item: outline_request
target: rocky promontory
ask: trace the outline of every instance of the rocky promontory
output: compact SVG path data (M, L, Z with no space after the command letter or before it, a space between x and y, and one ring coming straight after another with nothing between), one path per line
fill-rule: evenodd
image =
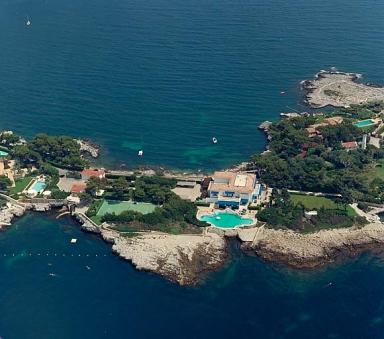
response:
M306 80L301 83L302 87L307 91L306 102L312 107L318 108L327 106L342 107L348 107L353 104L358 105L374 102L384 102L384 88L380 87L356 82L361 76L360 74L331 71L322 71L315 75L315 80Z
M5 226L10 226L12 221L15 217L19 217L23 215L27 208L20 205L14 204L10 202L7 202L5 206L2 208L0 208L0 229L4 227Z
M197 235L175 235L157 232L145 232L133 237L128 237L115 231L103 228L101 234L105 241L113 243L112 250L122 258L131 262L137 269L141 270L150 271L159 274L168 279L183 285L192 285L198 283L207 273L217 269L225 263L227 256L225 239L217 234Z
M298 268L314 268L337 260L343 257L353 257L365 251L371 250L378 252L384 249L384 225L378 221L359 228L355 227L338 229L324 230L315 233L303 234L287 230L276 230L260 227L252 232L244 230L239 232L238 236L243 243L241 248L246 251L252 251L257 255L266 260L284 264L291 267Z

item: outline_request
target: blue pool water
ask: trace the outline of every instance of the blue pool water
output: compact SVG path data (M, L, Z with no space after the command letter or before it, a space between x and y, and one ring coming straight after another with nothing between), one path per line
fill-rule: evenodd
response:
M374 124L374 121L371 119L367 119L365 120L364 120L354 123L354 125L360 128L361 127L365 127L370 126Z
M238 215L234 213L219 212L214 214L204 215L200 217L200 220L207 222L217 227L222 228L234 228L240 226L249 225L253 223L253 220L249 218L243 218Z
M35 190L37 192L41 192L45 189L46 185L44 182L40 181L36 181L32 186L31 189Z

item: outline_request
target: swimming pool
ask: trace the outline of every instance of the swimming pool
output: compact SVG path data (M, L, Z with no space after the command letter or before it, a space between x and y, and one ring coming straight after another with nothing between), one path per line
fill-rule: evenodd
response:
M4 157L8 156L8 153L0 150L0 157Z
M367 120L362 120L355 123L354 124L355 126L360 128L363 127L371 126L372 125L376 123L371 119L365 119Z
M200 220L208 223L214 226L221 228L226 228L228 229L251 224L255 221L254 220L249 218L243 218L238 215L239 214L224 212L218 212L214 214L212 214L204 215L200 217Z
M45 182L40 181L36 181L32 186L30 189L36 191L38 193L42 193L44 190L46 186Z

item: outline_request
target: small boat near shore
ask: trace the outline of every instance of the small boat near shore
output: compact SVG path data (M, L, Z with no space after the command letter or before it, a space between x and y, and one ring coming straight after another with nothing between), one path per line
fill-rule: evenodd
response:
M138 152L138 156L143 156L143 150L139 150Z

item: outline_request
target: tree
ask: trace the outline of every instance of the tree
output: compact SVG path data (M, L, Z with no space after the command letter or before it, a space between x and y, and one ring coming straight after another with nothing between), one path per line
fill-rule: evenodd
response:
M5 176L0 176L0 190L3 191L7 189L11 184L11 182L9 178Z
M127 181L124 177L120 177L113 181L112 186L114 194L114 196L118 199L122 199L126 191L128 190L129 186L128 182Z
M105 184L105 179L101 179L97 177L90 177L87 182L87 185L85 191L89 194L93 196L96 196L96 193L100 190L105 188L106 182Z

